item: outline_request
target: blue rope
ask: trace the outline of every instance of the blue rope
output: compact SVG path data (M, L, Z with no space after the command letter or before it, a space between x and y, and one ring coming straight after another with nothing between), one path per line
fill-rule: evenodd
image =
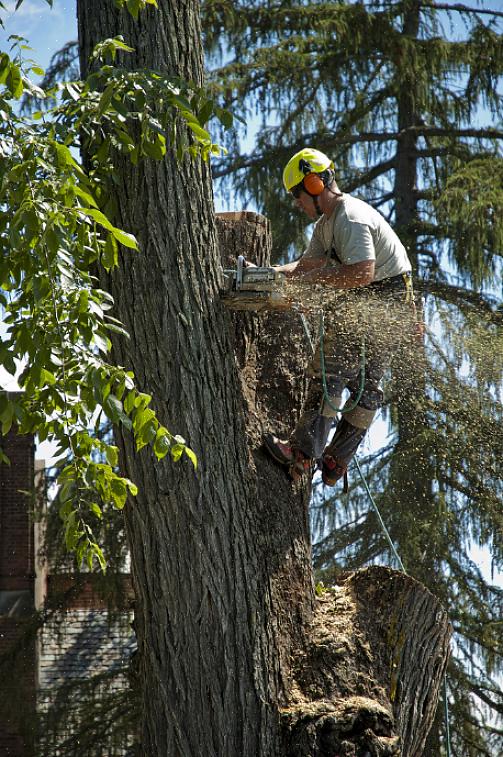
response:
M370 490L366 479L356 458L353 458L359 474L365 488L370 501L375 512L384 534L387 540L393 555L401 571L406 575L408 575L398 553L387 528L381 516L379 509Z
M447 757L451 757L451 739L450 735L449 714L449 707L447 691L447 676L448 675L444 674L443 688L444 702L444 719L446 739L446 753Z
M362 395L365 383L365 342L363 339L362 344L359 391L355 400L349 407L343 408L337 408L332 404L328 395L328 390L326 377L323 340L324 336L324 326L323 311L321 311L320 320L320 363L322 379L324 399L334 412L346 413L356 407ZM383 532L393 555L398 565L400 570L403 574L408 575L381 515L380 512L356 457L355 456L354 461L363 484ZM449 719L449 709L447 693L447 675L444 673L443 688L444 710L444 718L446 737L446 757L451 757L451 745ZM307 329L305 324L303 324L307 334Z

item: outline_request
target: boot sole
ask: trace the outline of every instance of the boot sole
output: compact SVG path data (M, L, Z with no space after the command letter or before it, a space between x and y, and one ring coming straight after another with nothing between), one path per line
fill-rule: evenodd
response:
M281 465L288 467L292 466L294 463L294 458L287 458L280 452L275 444L271 435L265 435L263 438L263 445L268 453L275 461Z

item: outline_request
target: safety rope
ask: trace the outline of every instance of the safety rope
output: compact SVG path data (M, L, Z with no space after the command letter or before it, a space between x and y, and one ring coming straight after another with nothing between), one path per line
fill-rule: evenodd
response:
M371 492L366 479L362 471L359 462L355 456L354 460L359 474L370 501L393 555L399 567L400 571L407 575L407 573L380 513L379 509ZM446 738L446 757L451 757L451 745L449 715L449 708L447 690L447 675L444 673L443 686L444 722Z
M358 391L355 400L349 405L339 408L334 405L331 401L328 392L325 363L324 346L324 319L323 310L321 310L320 317L320 331L319 335L320 351L320 364L322 381L324 398L330 408L335 412L339 412L345 414L356 408L362 396L365 385L365 368L366 354L365 339L362 339L362 344L360 358L360 379Z
M408 575L389 533L389 532L383 520L377 505L368 485L367 481L362 471L358 461L355 456L354 460L359 474L372 506L376 514L381 527L395 559L401 571L406 575Z
M358 394L354 402L347 408L337 408L332 404L328 395L328 390L326 376L324 352L324 324L323 311L321 311L320 320L320 332L319 336L320 346L320 365L321 369L324 399L333 410L342 414L348 412L356 407L363 393L365 382L365 340L362 341L362 345L360 369L360 382ZM404 575L408 575L382 517L376 502L371 492L366 478L362 471L357 458L355 456L354 461L370 502L399 569ZM447 675L444 673L443 688L444 712L444 722L446 738L446 757L451 757L451 743L449 719L449 708L447 690ZM311 344L310 335L304 317L302 316L304 329Z

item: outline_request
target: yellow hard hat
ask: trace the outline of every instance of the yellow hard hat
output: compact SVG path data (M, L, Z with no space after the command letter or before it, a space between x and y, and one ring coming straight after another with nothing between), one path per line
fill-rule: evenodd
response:
M299 151L289 160L284 169L283 174L283 184L289 193L293 187L301 183L308 174L313 173L321 173L330 168L334 169L334 162L323 153L313 148L307 147Z

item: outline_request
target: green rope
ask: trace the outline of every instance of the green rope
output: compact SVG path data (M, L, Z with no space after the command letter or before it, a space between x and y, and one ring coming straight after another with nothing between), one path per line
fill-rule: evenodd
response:
M376 515L395 559L401 571L407 576L407 573L389 533L389 532L381 516L379 509L370 490L366 479L362 471L358 461L355 456L354 460L359 474Z
M370 501L395 559L401 571L406 575L408 575L398 553L379 511L378 507L371 492L366 479L363 473L356 457L355 456L354 461ZM444 721L446 737L446 757L451 757L451 744L449 718L449 707L447 693L447 675L444 673L443 688L444 712Z
M446 737L446 756L451 757L451 741L450 736L449 713L449 708L447 692L447 676L448 675L444 674L443 688L444 702L444 718Z
M360 400L364 390L365 384L365 367L366 355L365 340L362 338L362 344L360 360L360 379L359 386L356 398L350 405L339 408L332 403L328 394L327 379L326 374L324 350L324 316L322 310L320 316L320 332L319 336L320 348L320 364L324 399L332 410L343 414L347 413L356 408Z

